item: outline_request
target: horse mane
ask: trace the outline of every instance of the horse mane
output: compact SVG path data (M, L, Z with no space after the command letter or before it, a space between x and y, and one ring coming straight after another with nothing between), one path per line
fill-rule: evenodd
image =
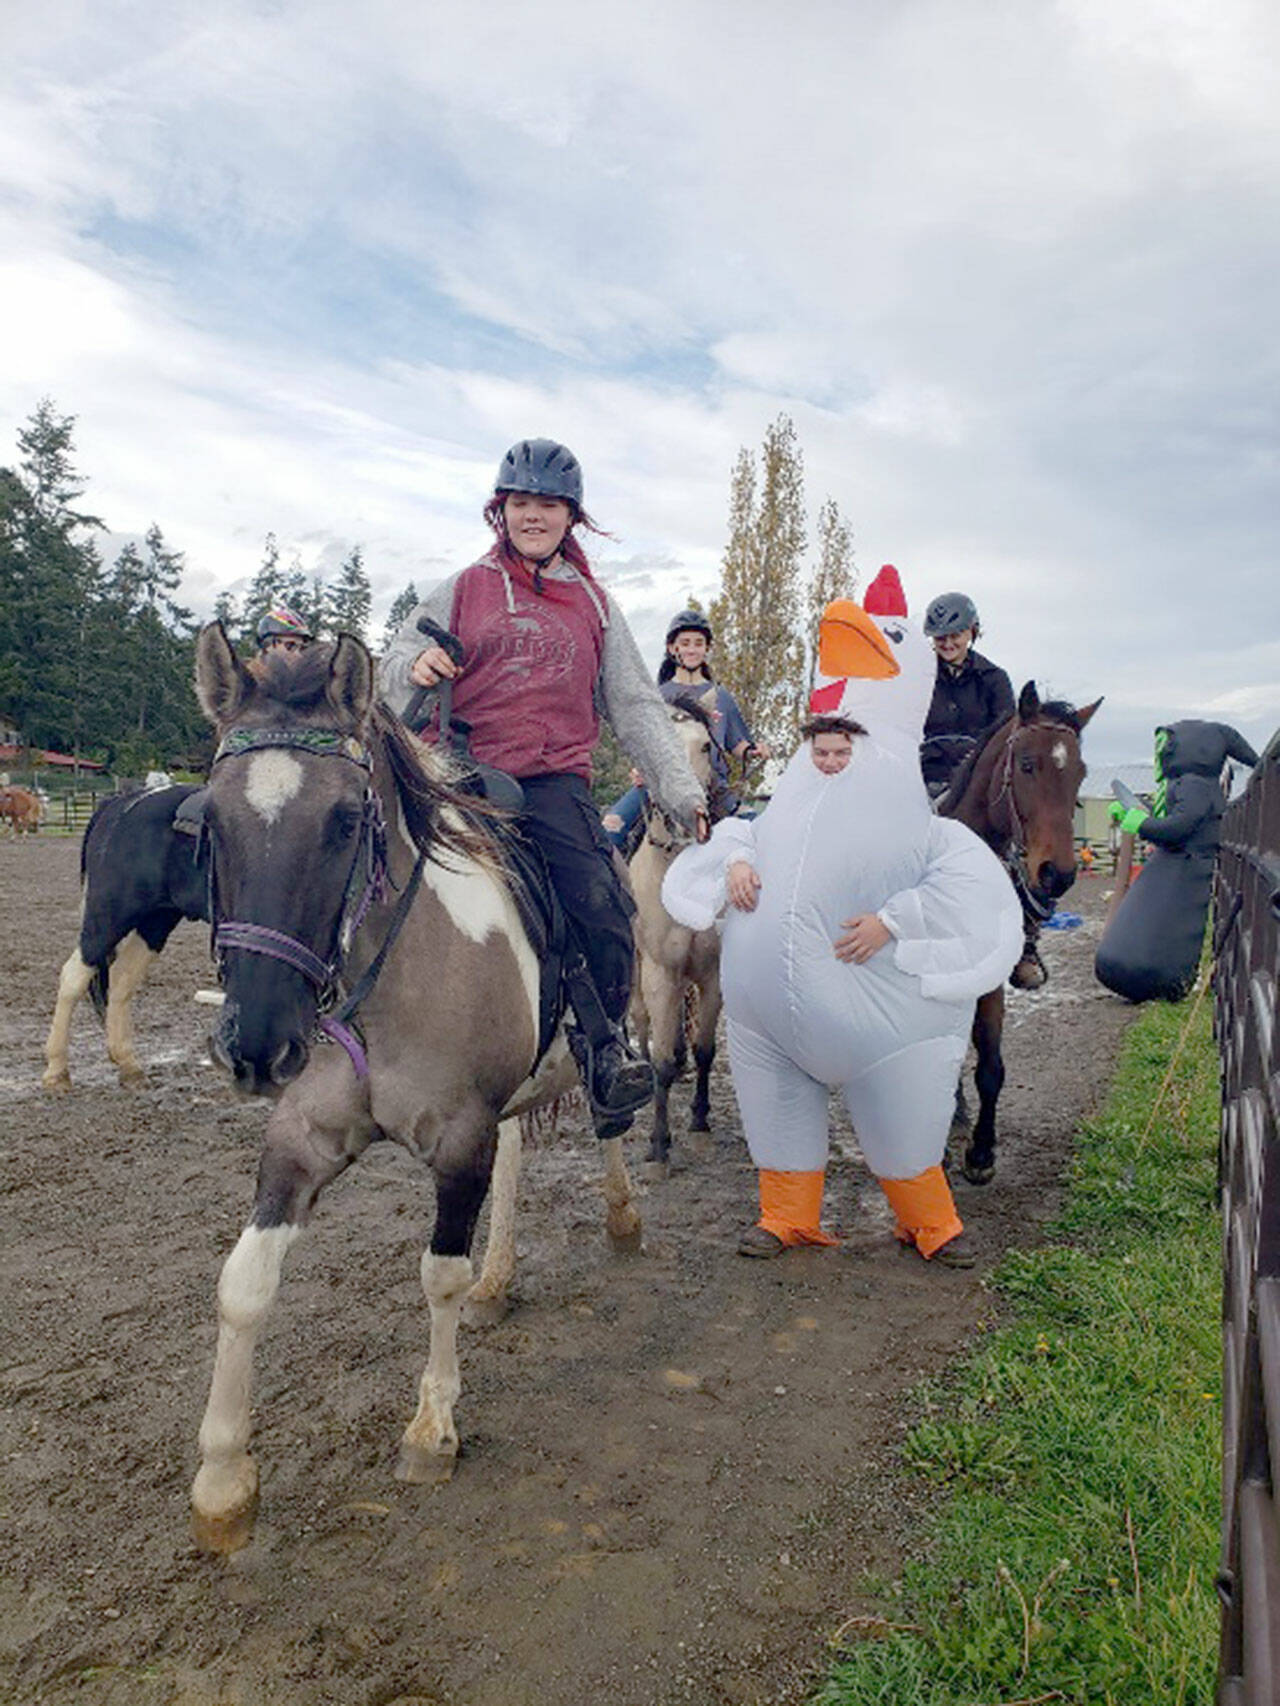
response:
M462 792L452 781L448 761L416 741L384 703L378 702L371 709L369 733L381 746L392 774L408 833L420 852L428 850L434 843L472 859L494 864L498 856L493 838L511 821L509 812L476 795Z
M976 769L988 747L1013 722L1019 721L1016 709L1013 717L992 725L980 742L967 754L944 792L936 801L936 808L941 816L959 804L964 797ZM1079 737L1082 731L1077 708L1068 702L1060 700L1041 701L1034 720L1061 723L1068 727Z
M713 715L701 702L701 695L707 690L690 687L687 691L668 701L669 705L681 711L703 725L708 731L713 733Z

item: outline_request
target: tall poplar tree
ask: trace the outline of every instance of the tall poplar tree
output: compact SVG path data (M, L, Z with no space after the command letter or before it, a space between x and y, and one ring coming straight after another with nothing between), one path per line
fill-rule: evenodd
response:
M400 627L420 601L415 584L411 581L394 599L388 613L382 641L382 650L386 650Z
M853 560L852 531L834 499L828 496L819 511L818 524L819 560L806 592L806 640L809 663L807 680L812 688L817 665L818 628L822 614L828 604L838 598L855 598L857 588L857 575Z
M804 696L804 645L801 603L801 563L806 547L802 455L791 418L781 413L766 431L758 464L747 449L740 450L731 481L729 537L724 558L721 590L709 613L716 636L716 673L733 692L754 735L779 745L793 741Z

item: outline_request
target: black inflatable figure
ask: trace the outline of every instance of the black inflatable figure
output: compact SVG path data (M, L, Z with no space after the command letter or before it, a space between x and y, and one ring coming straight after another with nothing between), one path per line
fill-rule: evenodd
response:
M1156 729L1156 791L1154 812L1147 816L1141 807L1118 816L1122 830L1136 833L1154 846L1139 876L1122 899L1101 940L1095 959L1096 976L1108 988L1131 1001L1182 1000L1192 988L1200 959L1222 817L1227 802L1220 780L1228 758L1253 766L1258 756L1239 733L1226 723L1183 721Z

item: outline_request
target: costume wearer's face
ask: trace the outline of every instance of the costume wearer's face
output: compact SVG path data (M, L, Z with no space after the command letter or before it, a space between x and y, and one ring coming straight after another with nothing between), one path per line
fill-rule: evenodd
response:
M706 661L709 650L709 644L705 635L697 630L684 630L675 636L670 645L669 650L679 666L694 673L698 672Z
M811 752L815 767L825 775L836 775L848 766L852 751L852 736L841 731L815 734L811 740Z
M974 630L970 627L955 633L939 637L933 641L935 652L944 662L953 667L958 666L967 655L974 641Z
M309 642L301 637L287 635L271 636L263 644L262 649L265 655L296 655L305 650Z
M508 493L503 507L508 537L518 554L535 562L550 556L559 549L568 531L571 519L570 505L566 500L521 493Z

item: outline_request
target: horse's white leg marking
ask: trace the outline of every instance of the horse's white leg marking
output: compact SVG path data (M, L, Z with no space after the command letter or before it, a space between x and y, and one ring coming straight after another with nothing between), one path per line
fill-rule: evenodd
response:
M245 784L245 799L269 826L274 823L288 802L299 793L303 780L303 769L298 759L286 751L277 748L256 752L251 757Z
M109 1056L116 1066L122 1084L136 1082L145 1076L134 1050L131 1017L131 1002L157 956L136 932L131 932L119 945L109 973L106 1031Z
M467 1297L463 1316L471 1324L489 1324L500 1318L505 1311L508 1289L515 1272L515 1224L518 1184L521 1162L521 1129L519 1118L506 1118L499 1124L497 1150L490 1188L490 1222L481 1275Z
M69 1089L71 1084L68 1061L70 1027L74 1008L87 992L93 979L93 968L85 964L77 947L68 958L61 969L54 1012L46 1043L47 1066L42 1078L43 1087L50 1090Z
M430 1310L430 1355L420 1383L418 1410L403 1434L397 1475L411 1483L449 1479L459 1448L452 1410L461 1390L457 1356L457 1332L463 1301L472 1283L473 1271L470 1256L437 1256L428 1250L422 1257L421 1272L423 1288Z
M277 1293L284 1256L300 1230L295 1225L263 1229L247 1226L222 1268L218 1286L219 1335L211 1388L199 1435L202 1462L192 1487L193 1525L198 1546L221 1553L235 1551L250 1539L257 1496L257 1469L246 1449L250 1435L250 1395L253 1355L257 1337Z
M606 1231L611 1243L616 1250L633 1253L640 1249L642 1231L641 1218L632 1201L632 1188L625 1162L622 1138L613 1138L601 1141L606 1168L601 1187L607 1204Z

